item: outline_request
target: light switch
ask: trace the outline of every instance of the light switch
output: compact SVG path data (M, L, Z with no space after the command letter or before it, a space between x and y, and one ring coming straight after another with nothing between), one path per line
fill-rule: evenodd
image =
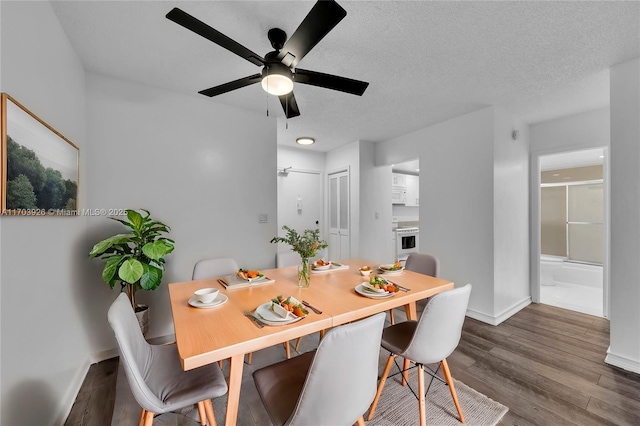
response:
M258 221L260 223L268 223L268 215L266 214L259 214Z

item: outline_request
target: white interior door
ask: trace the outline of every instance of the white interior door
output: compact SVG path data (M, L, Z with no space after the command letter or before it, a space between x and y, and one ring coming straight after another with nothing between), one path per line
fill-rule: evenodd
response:
M285 225L296 230L300 233L306 229L313 229L320 228L322 237L321 221L322 217L322 180L320 172L310 171L298 171L290 168L287 173L278 173L278 235L283 236L282 226ZM291 248L283 244L277 251L286 251Z
M329 174L329 255L331 259L338 260L350 258L349 198L349 175L348 170Z

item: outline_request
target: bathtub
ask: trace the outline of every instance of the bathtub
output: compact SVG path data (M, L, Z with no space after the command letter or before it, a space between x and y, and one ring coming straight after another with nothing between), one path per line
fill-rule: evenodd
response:
M574 284L597 288L602 288L603 284L603 270L602 266L577 263L565 260L565 258L547 255L541 255L540 262L540 284L544 286L551 286L561 284Z
M561 257L544 254L540 256L540 285L545 286L551 286L556 285L555 279L555 275L557 275L557 271L563 267L565 259Z

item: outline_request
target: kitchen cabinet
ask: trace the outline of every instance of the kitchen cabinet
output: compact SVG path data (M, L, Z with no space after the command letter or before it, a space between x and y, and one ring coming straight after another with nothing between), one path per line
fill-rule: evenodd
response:
M419 206L419 176L409 175L405 175L406 190L405 195L405 206Z
M397 173L392 173L392 186L395 187L400 187L404 188L406 185L406 176L408 175Z

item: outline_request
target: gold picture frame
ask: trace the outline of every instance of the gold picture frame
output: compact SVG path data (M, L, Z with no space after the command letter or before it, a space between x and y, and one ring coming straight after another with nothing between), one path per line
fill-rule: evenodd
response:
M60 133L6 93L1 93L0 98L1 107L0 194L0 214L5 215L37 216L50 215L77 215L79 174L79 148Z

